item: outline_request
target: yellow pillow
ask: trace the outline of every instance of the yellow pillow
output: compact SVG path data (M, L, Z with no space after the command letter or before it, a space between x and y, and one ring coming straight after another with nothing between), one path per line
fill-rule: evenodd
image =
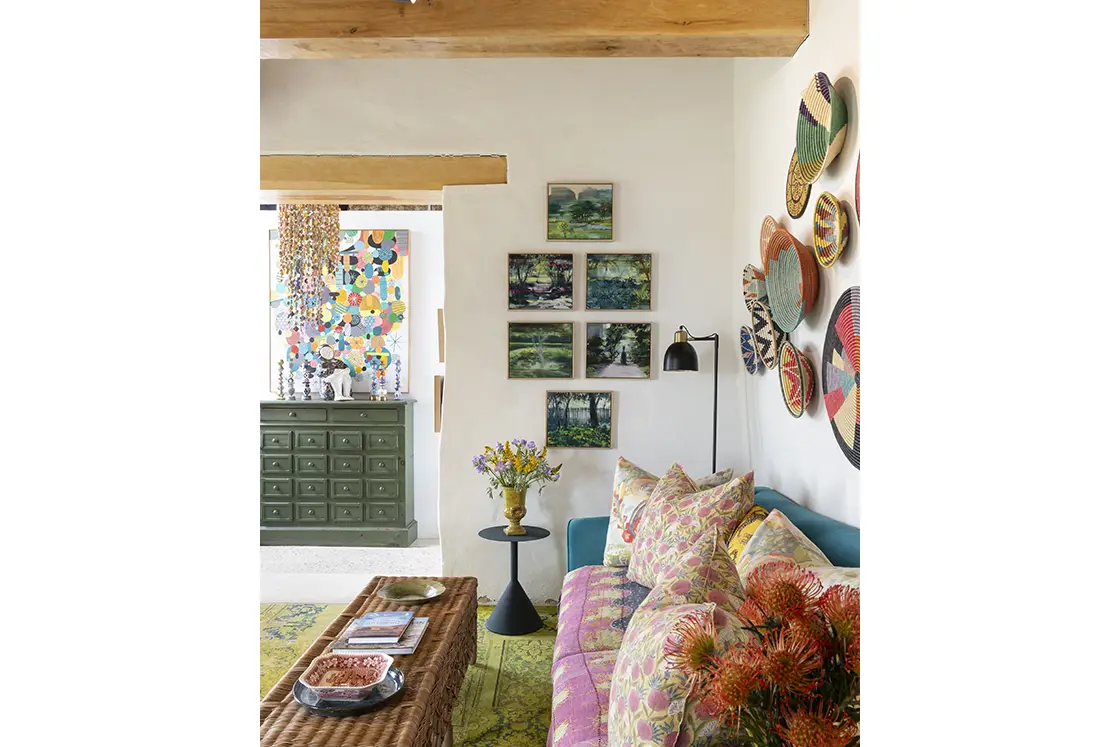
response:
M733 560L737 562L740 555L748 542L769 514L769 509L755 503L731 535L727 543L728 552Z

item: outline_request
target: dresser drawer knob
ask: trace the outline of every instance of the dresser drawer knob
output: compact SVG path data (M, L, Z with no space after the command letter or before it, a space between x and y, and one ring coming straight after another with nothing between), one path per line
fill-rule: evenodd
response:
M383 486L379 486L379 492L384 492L385 490L385 486L381 485Z
M274 461L271 463L273 467L279 467L279 463L275 461Z
M386 467L386 464L383 462L379 462L379 468L383 468L382 469Z
M290 417L297 417L297 413L295 412L289 412L288 415Z
M342 489L345 492L349 492L350 489L349 486L343 486Z
M365 418L367 417L367 413L363 412L359 414L361 418Z
M378 440L378 444L384 444L385 442L386 441L382 438L379 438Z
M344 515L348 516L351 515L350 509L349 511L348 509L343 511Z
M385 513L384 509L380 509L377 514L383 516Z
M308 515L312 515L314 514L314 510L310 509L308 509L307 512Z
M275 515L279 515L279 510L277 509L272 509L272 514Z
M306 466L310 468L314 467L314 463L312 462L308 462Z
M279 485L273 485L273 491L275 492L279 492L281 489Z
M343 438L342 441L345 444L349 444L350 442L348 438Z
M308 438L306 442L310 444L314 443L314 439L312 438Z
M277 444L279 443L279 439L277 438L272 438L271 441L272 443Z
M348 468L350 467L350 464L348 463L344 463L342 464L343 468Z

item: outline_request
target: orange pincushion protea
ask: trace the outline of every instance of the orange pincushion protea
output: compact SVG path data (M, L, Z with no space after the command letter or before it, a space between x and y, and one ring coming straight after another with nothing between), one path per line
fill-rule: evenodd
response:
M710 611L704 610L690 613L677 622L665 643L663 651L667 667L679 669L694 678L707 674L712 667L716 644L716 631L714 617Z
M706 692L707 702L715 713L720 714L724 722L734 726L738 723L740 709L746 707L751 693L764 685L762 670L765 660L758 645L753 643L738 642L734 644L723 654L715 659L715 666Z
M784 724L779 727L779 735L792 747L846 747L859 733L858 727L847 715L830 713L823 700L818 700L812 707L794 710L786 714Z
M840 639L846 643L851 641L859 635L860 608L860 594L859 589L848 586L833 586L828 589L820 599L820 608Z
M819 682L823 663L819 646L803 634L783 628L776 640L766 642L764 649L765 659L762 668L762 672L767 682L782 691L793 693L810 694Z
M860 672L860 639L858 634L849 646L845 658L845 664L848 670L859 676Z
M791 561L784 560L767 563L751 571L746 580L745 589L747 596L753 600L772 617L782 622L801 617L811 610L815 608L823 587L816 575L798 566Z

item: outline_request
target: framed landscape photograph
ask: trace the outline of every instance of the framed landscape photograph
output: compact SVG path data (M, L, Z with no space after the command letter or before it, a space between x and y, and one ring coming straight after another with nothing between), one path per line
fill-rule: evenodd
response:
M508 258L508 291L509 295L508 310L540 309L545 310L573 310L573 282L574 254L532 253L515 254L511 253Z
M596 254L588 253L586 257L586 308L608 310L652 310L652 253L609 253Z
M651 341L651 323L602 323L588 322L586 326L586 378L623 378L650 379Z
M563 391L547 391L546 396L546 445L550 448L612 448L613 408L613 392Z
M613 183L548 183L547 188L547 239L551 241L613 241Z
M513 379L569 379L574 377L574 364L573 323L533 323L509 322L508 327L508 378Z

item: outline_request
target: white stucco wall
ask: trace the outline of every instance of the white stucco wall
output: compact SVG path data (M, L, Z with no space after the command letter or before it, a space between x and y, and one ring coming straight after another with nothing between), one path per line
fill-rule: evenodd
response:
M651 60L519 60L262 61L261 153L504 154L509 158L508 185L445 189L444 221L447 337L446 384L440 470L440 530L445 574L478 576L480 594L496 599L508 579L508 547L477 538L478 529L503 522L499 501L490 502L469 460L486 443L518 437L543 441L546 389L606 389L616 393L615 447L609 450L557 450L552 457L565 463L562 481L529 498L527 523L547 527L554 536L521 548L521 582L534 600L557 597L565 567L565 524L570 517L608 513L614 462L620 453L655 472L678 460L693 473L706 474L710 466L712 346L699 344L700 374L654 374L650 381L509 381L506 377L506 322L526 319L575 321L577 346L582 345L586 321L651 320L655 358L659 359L679 323L698 334L720 331L722 407L719 466L748 467L733 389L740 376L735 328L730 327L728 299L739 283L729 272L733 186L732 60ZM651 251L654 255L654 308L650 313L582 311L582 289L574 312L517 313L506 310L506 257L509 252L540 251ZM613 181L615 185L616 241L609 243L545 243L546 183L569 180ZM583 281L582 256L577 258L577 284Z
M735 207L733 218L734 250L729 272L739 277L746 262L760 266L759 234L763 218L769 213L806 246L812 247L813 208L820 193L827 190L853 206L850 212L852 231L849 247L832 268L820 270L820 290L816 305L792 336L793 344L807 353L813 365L816 385L811 405L800 419L793 418L784 407L777 370L766 371L762 376L748 377L740 364L737 392L744 443L748 443L758 484L770 486L818 512L857 526L860 522L860 475L836 445L820 393L821 354L829 318L840 292L859 283L863 250L854 209L854 181L859 144L859 80L860 76L859 3L854 0L815 1L811 8L809 37L792 59L742 59L734 61ZM851 117L845 148L813 188L809 204L801 218L791 219L785 209L785 179L795 140L796 120L801 92L818 70L826 73L846 99ZM732 302L734 329L749 321L741 296Z

